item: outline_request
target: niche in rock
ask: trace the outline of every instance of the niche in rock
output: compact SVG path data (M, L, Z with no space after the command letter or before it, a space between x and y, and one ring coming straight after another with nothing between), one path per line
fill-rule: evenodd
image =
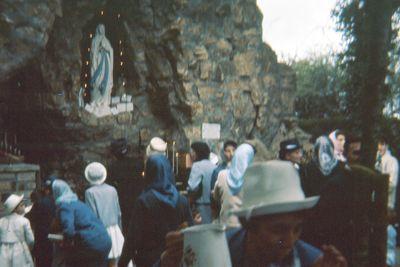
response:
M81 87L79 95L79 105L90 112L95 113L98 117L133 110L132 97L134 84L132 81L135 75L133 61L128 59L132 57L127 45L127 37L124 28L125 20L121 6L114 3L116 1L110 1L106 6L96 13L94 17L88 22L82 30L82 39L80 44L82 60L81 81Z

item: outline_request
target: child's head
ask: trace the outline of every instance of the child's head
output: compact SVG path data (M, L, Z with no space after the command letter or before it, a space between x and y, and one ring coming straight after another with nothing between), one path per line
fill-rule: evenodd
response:
M20 215L24 215L25 213L25 207L26 209L25 204L23 200L15 209L14 212Z
M16 213L22 215L25 213L25 205L23 201L23 195L19 196L15 194L11 194L5 201L4 203L5 211L7 214Z

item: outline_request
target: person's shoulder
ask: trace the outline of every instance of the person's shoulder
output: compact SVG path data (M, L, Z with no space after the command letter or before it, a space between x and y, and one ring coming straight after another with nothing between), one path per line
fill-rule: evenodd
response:
M151 209L157 203L157 199L153 192L149 191L143 191L136 200L134 204L135 210L147 209Z
M21 215L20 216L19 220L25 225L30 225L30 223L29 219Z
M97 186L91 186L89 187L85 190L85 194L88 195L93 195L93 193L97 190L96 187Z
M201 167L201 161L196 161L195 163L194 161L191 167L192 170L196 169L200 169Z
M115 187L107 183L105 183L105 184L109 191L113 192L113 193L117 194L117 191Z

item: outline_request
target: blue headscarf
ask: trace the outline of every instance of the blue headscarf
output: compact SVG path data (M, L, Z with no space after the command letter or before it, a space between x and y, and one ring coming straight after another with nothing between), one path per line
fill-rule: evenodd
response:
M152 192L156 197L159 200L174 208L176 208L179 196L179 194L174 184L175 182L171 166L168 160L164 155L157 154L149 157L146 163L146 172L145 176L146 184L145 192Z
M73 201L77 201L78 199L77 195L74 193L66 182L62 180L56 179L52 184L52 189L55 202L58 205L62 203L69 203Z
M228 177L227 182L230 189L233 195L235 195L239 193L242 187L244 180L244 174L248 166L252 163L255 153L254 149L251 145L244 143L239 146L236 150L230 166L228 170Z

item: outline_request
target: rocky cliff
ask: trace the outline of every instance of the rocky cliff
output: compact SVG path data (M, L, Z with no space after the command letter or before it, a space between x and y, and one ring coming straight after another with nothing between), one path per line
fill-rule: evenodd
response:
M221 139L233 138L240 141L249 135L258 137L274 150L278 141L293 127L291 120L293 113L293 93L295 89L295 74L288 66L278 63L275 54L268 45L262 42L262 16L254 0L79 0L73 1L51 0L21 1L3 0L0 4L0 102L2 129L17 136L18 142L29 161L41 163L46 172L52 168L61 168L70 179L81 173L83 165L92 160L110 161L109 153L110 141L126 136L134 151L139 151L151 137L157 135L177 142L177 150L185 150L191 141L201 139L201 126L203 122L221 124ZM88 79L85 72L90 36L98 23L104 23L107 35L113 45L115 54L120 54L115 63L113 94L127 93L133 96L134 111L98 118L79 107L78 94Z

